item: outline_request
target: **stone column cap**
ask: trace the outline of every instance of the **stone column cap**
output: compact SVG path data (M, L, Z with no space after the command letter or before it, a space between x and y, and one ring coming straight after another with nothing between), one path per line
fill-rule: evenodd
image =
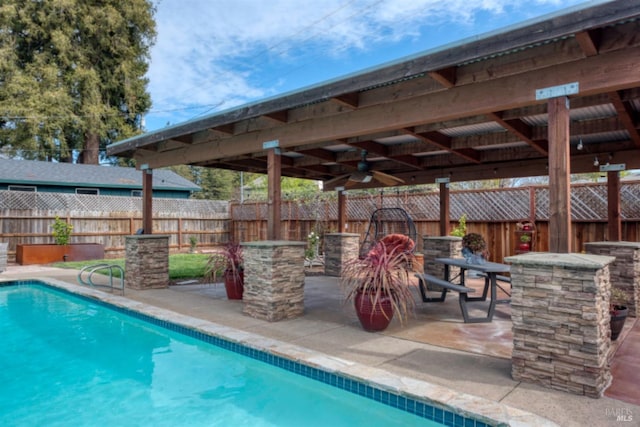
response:
M600 269L615 261L615 257L589 254L575 253L560 253L538 252L532 252L527 254L505 257L505 261L513 264L530 265L557 266L574 268L579 269Z
M242 242L240 245L244 247L268 247L289 246L305 246L306 242L297 241L275 240L267 240L263 241Z
M325 233L325 236L344 236L348 237L359 236L361 235L357 233L339 233L335 232L337 233Z
M453 236L423 236L423 239L426 240L442 240L453 241L462 240L462 238L461 237Z
M586 246L597 246L618 247L624 247L640 249L640 242L620 241L603 241L599 242L587 242L583 244Z
M133 235L127 235L126 234L125 239L153 239L168 238L171 236L164 234L135 234Z

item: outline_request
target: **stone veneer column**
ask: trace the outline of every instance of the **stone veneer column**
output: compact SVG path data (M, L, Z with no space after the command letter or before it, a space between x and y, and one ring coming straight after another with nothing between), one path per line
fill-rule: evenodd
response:
M610 277L611 285L623 291L627 297L626 304L629 310L629 316L640 317L640 243L636 242L627 242L617 241L615 242L590 242L585 244L586 252L590 254L611 256L615 257L615 261L610 265Z
M453 236L423 236L424 270L425 274L429 274L437 277L444 278L445 265L432 261L436 258L448 258L461 256L462 242L462 238ZM455 267L450 267L450 275L454 278L459 272L459 268Z
M514 345L512 356L512 376L514 380L539 384L550 388L592 397L600 397L610 382L611 376L607 360L610 347L610 317L608 308L610 288L609 267L614 257L579 254L547 253L531 253L504 258L507 262L512 263L511 274L512 283L511 312Z
M275 321L297 317L303 314L304 308L304 253L306 244L302 242L284 241L256 241L242 244L244 256L244 274L243 313L252 317L270 321Z
M335 276L340 277L342 272L342 267L345 262L351 259L357 258L359 254L359 245L360 235L356 233L326 233L324 236L325 260L325 275L330 276Z
M8 243L4 242L0 244L0 272L2 272L6 271L7 267L8 251Z
M125 237L125 286L128 288L142 290L146 289L167 288L169 283L169 236L165 235L132 235Z

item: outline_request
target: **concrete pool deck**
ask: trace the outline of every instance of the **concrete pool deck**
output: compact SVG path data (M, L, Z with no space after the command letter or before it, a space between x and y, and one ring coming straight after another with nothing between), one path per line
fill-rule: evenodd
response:
M271 323L246 316L242 312L242 301L227 301L222 285L186 284L169 288L143 291L126 290L125 297L134 304L143 303L300 347L327 355L335 361L353 361L377 372L388 372L396 376L419 380L435 385L440 394L450 390L532 413L564 426L596 425L601 426L640 425L640 408L637 395L607 396L597 399L569 394L511 380L510 343L511 337L508 305L498 305L494 322L486 324L463 324L456 297L450 298L443 304L422 304L416 295L416 316L403 326L395 322L383 333L369 333L362 330L352 308L343 304L336 277L308 276L305 281L305 314L300 318ZM10 266L1 276L1 280L40 278L48 278L76 285L78 271L36 266ZM638 341L638 322L628 322L625 332L615 345L622 345L620 354L629 340ZM626 376L614 357L614 386L617 376ZM515 417L512 425L533 425ZM632 354L628 363L635 369L637 358ZM626 415L626 422L617 420L617 415Z

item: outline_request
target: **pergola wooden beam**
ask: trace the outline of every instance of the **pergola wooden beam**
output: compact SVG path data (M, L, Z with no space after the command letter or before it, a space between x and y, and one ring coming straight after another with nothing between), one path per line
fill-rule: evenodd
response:
M266 118L281 124L287 123L288 119L288 111L286 110L280 110L282 111L278 111L267 113L262 116Z
M331 100L337 103L350 109L354 109L358 108L359 102L359 92L353 92L345 94L338 96L332 97Z
M615 91L608 94L620 120L629 134L632 141L633 140L636 146L640 147L640 132L638 132L637 115L629 103L622 100L619 92Z
M153 234L153 199L152 195L153 189L152 183L153 179L153 171L146 167L142 169L143 198L142 214L143 218L143 234Z
M440 211L439 226L440 236L447 236L449 233L450 211L450 191L448 183L439 183L439 213Z
M428 73L430 77L446 88L451 88L455 86L456 82L456 78L457 66L448 67L434 71Z
M439 148L461 157L474 163L480 163L480 157L479 153L472 149L468 148L456 149L452 148L452 138L439 132L434 131L421 133L415 133L408 129L404 129L410 134L427 143L435 145Z
M440 92L396 102L391 106L383 104L346 112L337 116L323 117L310 121L290 123L274 128L234 136L224 143L217 141L210 144L196 144L169 152L158 153L148 157L137 151L136 159L143 163L147 162L153 167L162 167L177 163L191 163L206 157L224 157L260 150L262 141L279 139L282 147L346 138L360 134L378 132L402 128L412 128L421 123L449 120L457 117L470 116L511 109L532 104L535 88L553 86L561 82L573 81L576 76L580 76L580 95L586 96L604 91L610 92L636 86L640 80L637 71L640 48L632 48L625 51L616 51L587 58L582 61L561 64L543 72L533 71L463 87L459 86ZM493 93L502 93L499 98L493 97ZM590 73L583 73L584 69L589 69Z
M528 125L519 119L508 119L506 120L502 118L502 112L492 112L487 115L488 118L496 122L509 131L530 145L539 152L544 155L548 155L548 146L544 146L540 144L532 139L532 127Z
M267 240L281 240L281 186L280 182L281 174L281 157L279 148L268 149L267 159L268 159L268 191L267 208Z
M575 37L586 56L594 56L598 54L598 49L600 42L601 35L601 31L597 30L588 30L584 31L580 31L576 33Z
M607 228L609 241L621 241L622 237L621 210L620 212L621 206L620 185L621 187L619 172L609 171L607 174L607 194L608 216L608 226Z
M550 199L549 206L549 250L553 253L567 253L571 252L572 235L571 230L571 210L570 177L571 172L569 142L570 119L569 112L569 100L565 97L550 98L548 102L549 120L549 142L550 146L549 155L549 195Z

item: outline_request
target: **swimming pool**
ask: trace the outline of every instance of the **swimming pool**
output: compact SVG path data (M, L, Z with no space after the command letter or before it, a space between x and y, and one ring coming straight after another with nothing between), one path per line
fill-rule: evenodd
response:
M0 374L0 424L5 425L90 425L99 420L101 425L356 425L373 420L385 425L429 425L426 419L435 419L447 425L482 426L487 424L405 396L401 396L356 380L312 367L203 332L197 325L190 327L163 320L128 308L116 307L110 308L100 301L71 295L64 291L53 289L38 281L13 281L0 286L0 326L5 332L0 361L5 368ZM7 334L10 328L19 332L16 336Z

